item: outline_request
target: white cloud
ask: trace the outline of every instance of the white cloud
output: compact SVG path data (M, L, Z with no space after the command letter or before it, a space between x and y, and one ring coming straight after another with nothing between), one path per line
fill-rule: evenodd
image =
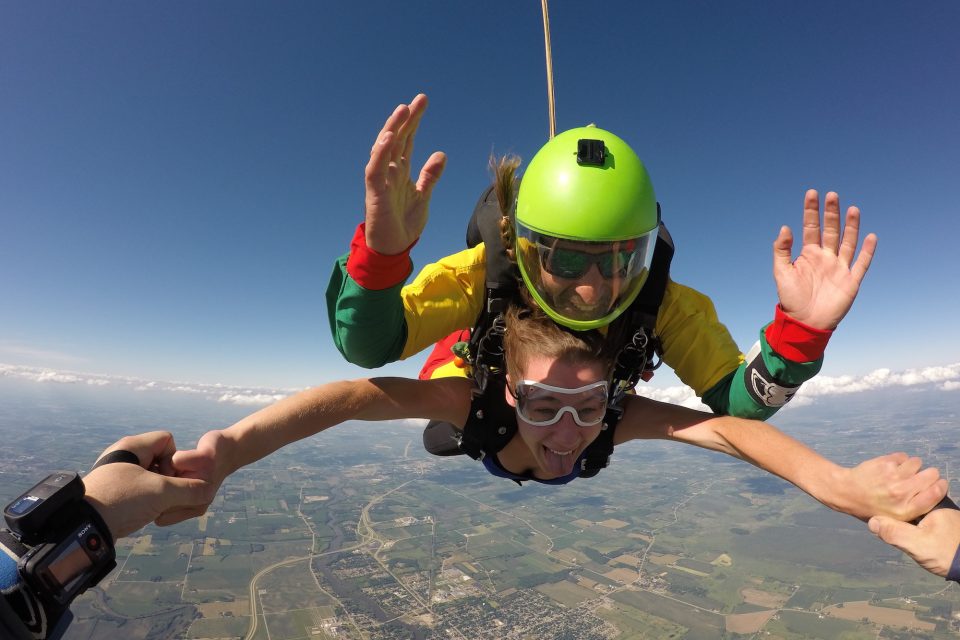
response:
M77 382L80 380L77 376L65 373L60 373L53 371L44 371L36 375L36 382L51 382L72 384Z
M224 393L216 400L221 403L227 403L240 405L263 406L271 404L288 396L284 394L267 394L259 393L242 392L238 393Z
M59 371L51 369L0 363L0 377L11 377L40 383L81 384L100 387L110 385L129 388L135 391L147 393L164 392L180 393L206 397L214 401L244 405L267 405L286 397L298 390L265 388L233 387L218 383L214 384L194 383L179 381L150 381L137 378L67 371Z
M921 388L925 386L944 391L960 390L960 363L948 365L906 370L898 373L885 368L878 369L861 376L818 376L805 383L791 401L789 406L794 408L813 404L817 396L823 396L863 392L892 387ZM692 390L685 386L678 386L662 388L646 388L641 386L637 388L637 394L656 400L702 410L710 411L694 394Z
M216 402L250 406L264 406L284 398L299 390L286 389L236 387L220 384L193 383L180 381L150 381L136 378L58 370L0 363L0 377L11 377L42 383L69 384L83 384L91 386L124 386L140 392L170 392L204 396ZM809 405L819 396L855 393L895 387L938 390L947 392L960 390L960 362L948 365L913 369L897 372L884 368L859 376L818 376L804 384L791 403L792 407ZM638 393L651 399L703 410L708 410L687 386L675 386L664 388L638 387Z
M911 369L901 372L894 372L889 369L879 369L859 377L849 376L830 377L826 376L819 376L805 383L797 395L811 397L860 392L892 387L912 387L942 383L938 388L949 391L960 379L960 362L951 365L930 367L919 369Z
M692 389L686 386L678 386L663 388L649 388L641 386L637 388L637 394L657 401L679 405L694 409L709 411L709 408L701 402L699 398L695 395Z

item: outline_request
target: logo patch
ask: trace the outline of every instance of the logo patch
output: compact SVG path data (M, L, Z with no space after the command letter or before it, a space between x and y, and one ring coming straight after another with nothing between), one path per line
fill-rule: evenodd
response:
M771 407L782 407L795 395L799 388L798 386L790 387L780 385L775 382L765 379L756 368L751 368L750 373L750 384L748 388L751 392L751 395L766 406Z

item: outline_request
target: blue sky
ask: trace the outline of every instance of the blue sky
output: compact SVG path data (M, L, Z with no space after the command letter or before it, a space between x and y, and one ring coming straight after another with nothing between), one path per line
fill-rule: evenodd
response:
M0 0L0 363L164 380L293 388L366 373L344 362L329 338L324 292L334 258L345 252L362 212L362 173L370 145L391 109L422 91L432 100L416 143L419 162L439 148L450 157L434 196L430 222L413 255L417 267L462 247L465 222L484 184L489 152L513 152L528 160L548 135L540 3L533 0L472 2L162 2L22 3ZM770 247L781 223L798 230L804 189L837 190L843 203L862 207L864 229L879 234L879 252L855 306L829 345L824 375L861 375L883 366L897 370L960 362L956 241L960 85L959 6L956 2L554 2L550 9L559 130L594 122L626 139L646 162L678 248L673 277L710 295L741 348L748 349L777 302L770 269ZM421 358L385 369L395 375L416 374Z

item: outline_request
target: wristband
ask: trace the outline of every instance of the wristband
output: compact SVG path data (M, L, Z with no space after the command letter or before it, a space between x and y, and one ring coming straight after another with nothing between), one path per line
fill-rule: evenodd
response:
M137 455L127 450L114 450L104 455L95 463L91 469L91 471L105 464L120 463L131 463L140 466L140 461Z

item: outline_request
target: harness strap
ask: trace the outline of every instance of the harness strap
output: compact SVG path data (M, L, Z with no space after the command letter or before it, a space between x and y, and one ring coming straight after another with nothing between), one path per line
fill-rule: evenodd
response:
M475 459L480 459L488 453L495 453L504 447L516 432L516 420L512 408L504 402L505 386L505 366L503 348L504 323L503 314L512 300L518 296L518 276L515 265L509 258L501 238L500 225L502 214L492 185L481 194L467 229L466 240L469 248L483 242L485 249L485 304L471 333L469 346L470 362L475 383L469 416L459 445L465 453Z
M622 345L616 355L610 401L613 406L619 406L623 396L645 376L660 366L662 347L655 330L657 318L669 280L669 270L674 252L673 240L665 226L661 221L649 276L639 295L626 312L613 325L608 335L611 343Z
M466 239L469 248L484 241L486 252L486 288L485 305L471 334L469 348L475 385L472 395L471 408L459 445L466 454L478 460L505 447L517 430L516 416L512 408L504 402L506 380L503 348L504 312L510 302L518 297L518 278L515 264L508 259L500 234L500 210L492 185L481 195L467 229ZM617 355L607 412L601 433L585 451L580 477L592 477L609 464L613 449L614 434L623 412L622 401L625 394L637 384L645 372L655 370L661 362L657 359L662 350L655 331L657 317L669 279L669 270L674 252L673 240L661 221L649 277L636 301L611 327L608 337L612 344L622 345Z
M645 284L640 297L649 312L656 314L662 301L669 278L669 270L675 250L672 237L662 220L659 224L657 241L654 253L650 276ZM660 206L658 202L658 216L659 218Z
M500 223L503 216L492 184L481 195L467 228L466 242L469 249L483 242L485 246L486 258L485 275L487 289L516 291L518 287L516 265L507 257L507 249L501 240Z
M475 390L472 395L470 412L459 443L460 449L475 460L481 460L485 455L497 453L506 446L517 430L516 416L513 408L505 402L506 384L505 375L494 375L486 378L486 392Z
M615 430L622 416L622 407L608 406L601 431L597 438L585 450L585 455L581 463L581 472L579 477L586 478L595 476L601 470L609 465L614 448L614 436Z

